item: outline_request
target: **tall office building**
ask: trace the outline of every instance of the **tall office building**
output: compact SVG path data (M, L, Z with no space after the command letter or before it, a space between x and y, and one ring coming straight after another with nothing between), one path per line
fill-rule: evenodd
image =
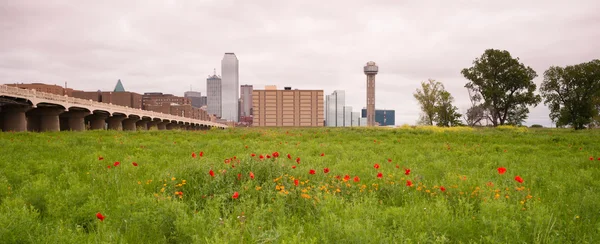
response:
M184 97L190 99L192 107L194 107L198 108L202 107L201 101L202 95L201 97L201 92L195 91L188 91L184 93Z
M214 114L217 118L221 118L222 114L222 81L221 77L217 76L215 71L213 75L208 77L207 82L207 110L209 114Z
M283 90L253 90L253 126L273 126L282 127L291 126L296 127L303 126L318 127L323 126L323 90L292 90L288 86Z
M234 53L225 53L225 54L222 60L222 80L221 105L222 109L221 114L221 118L228 121L238 122L239 96L239 61Z
M240 107L241 111L240 110L240 115L245 117L248 116L252 115L252 100L253 86L251 85L242 85L240 88L241 93L240 98L241 103Z
M336 90L330 95L326 95L326 104L325 108L326 112L326 118L325 125L331 127L343 127L360 126L364 126L359 123L359 119L357 113L352 113L352 106L345 106L345 91L341 90Z
M364 72L367 76L367 115L366 117L368 126L375 126L375 76L378 72L378 67L375 62L369 61L364 68Z
M395 110L381 110L377 109L376 111L375 109L375 125L384 126L396 125L395 124ZM363 107L362 112L362 117L366 117L367 115L367 109Z

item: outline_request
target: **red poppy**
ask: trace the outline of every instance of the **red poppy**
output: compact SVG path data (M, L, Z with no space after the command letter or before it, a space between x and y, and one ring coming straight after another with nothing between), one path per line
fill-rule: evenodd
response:
M103 160L104 158L100 156L99 158L98 156L98 160Z
M296 160L297 163L300 164L300 159L299 156Z
M114 165L114 167L116 167L121 164L119 163L121 162L116 161L118 162L116 162L112 165Z
M522 183L523 183L524 180L519 176L516 176L515 179L517 182Z
M350 180L350 176L349 175L345 175L344 177L344 181L349 181Z
M354 182L359 182L360 180L361 179L357 176L354 177Z
M96 215L97 218L101 221L103 221L105 217L106 216L103 216L99 211Z
M226 164L230 163L230 159L225 159L224 162Z
M249 175L251 179L254 179L255 177L254 173L252 172L250 172Z
M252 152L251 157L255 157L256 155L257 154L253 153Z
M588 159L593 160L594 160L594 157L591 157Z
M316 172L314 169L310 169L309 171L309 175L310 174L314 175Z
M199 154L200 157L203 157L203 151L200 151Z
M443 192L447 191L445 190L447 189L443 186L440 186L440 190Z
M600 157L596 160L599 160L600 162Z
M112 167L109 165L106 167L109 169Z
M237 177L239 181L240 179L241 181L241 173L238 173Z
M290 154L287 154L287 158L289 159L293 159L292 158Z
M292 169L296 169L296 168L295 164L293 167L292 165Z
M412 181L408 180L406 182L406 186L411 187L412 187L413 184Z
M191 152L193 153L191 154L192 158L196 158L196 156L195 152Z
M235 192L234 193L232 196L233 199L238 199L239 195L239 194L237 191Z
M501 175L505 173L506 172L506 168L502 167L500 167L497 169L499 174Z
M375 165L374 163L374 168L377 169L381 168L380 167L380 165L376 163Z
M340 179L342 178L338 175L336 175L335 178L339 180Z
M388 162L392 162L392 159L388 159L387 158Z
M405 169L405 175L409 175L411 171L410 169Z
M135 162L132 162L133 167L134 166L138 166L139 165Z
M394 166L399 169L399 165Z
M215 175L214 171L212 169L209 171L209 175L212 177L216 176Z
M279 157L279 153L277 152L275 152L271 155L275 158Z
M179 191L174 193L177 195L182 196L183 196L183 192Z
M271 155L267 154L266 156L269 160L271 157Z
M383 179L383 175L380 171L377 175L377 178L381 179L382 177Z
M323 153L320 154L321 158L322 157L326 155Z
M236 157L235 155L233 158L234 160L238 158Z
M330 169L329 171L329 168L324 168L323 171L325 174L329 173Z
M247 144L246 146L245 144L245 148L248 148Z
M294 185L297 186L299 185L299 180L297 179L294 180Z
M260 159L264 159L264 157L262 154L260 155L259 156Z

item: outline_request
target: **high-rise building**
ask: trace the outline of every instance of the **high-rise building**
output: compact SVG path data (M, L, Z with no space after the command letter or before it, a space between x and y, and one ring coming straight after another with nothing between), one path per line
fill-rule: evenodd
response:
M239 88L239 61L234 53L225 53L225 54L222 60L222 76L221 105L222 109L221 114L221 118L229 121L238 122L238 116Z
M379 110L375 110L375 119L376 125L385 126L395 125L395 110L381 110L377 109ZM367 109L363 107L362 112L362 117L366 117L367 115Z
M207 78L207 110L209 114L214 114L217 118L221 118L222 114L222 81L221 77L217 76L215 70L215 73Z
M198 108L202 107L202 103L201 101L202 95L201 97L201 92L195 91L188 91L184 93L184 97L190 99L192 107Z
M340 127L361 126L358 119L358 114L353 114L351 106L345 106L345 91L341 90L336 90L330 95L326 95L326 104L325 108L326 112L326 120L325 125L331 127Z
M296 127L301 126L308 126L312 127L323 126L323 90L293 90L289 87L286 87L285 90L253 90L253 121L252 125L261 127L266 126L292 126Z
M378 72L378 67L375 62L369 61L364 68L364 72L367 76L367 115L366 117L368 126L375 126L375 76Z
M201 107L203 106L207 106L207 96L201 96L200 103L201 101Z
M245 117L248 116L252 115L252 109L253 111L252 104L252 100L253 86L251 85L242 85L240 88L241 95L240 96L241 105L240 106L240 115Z

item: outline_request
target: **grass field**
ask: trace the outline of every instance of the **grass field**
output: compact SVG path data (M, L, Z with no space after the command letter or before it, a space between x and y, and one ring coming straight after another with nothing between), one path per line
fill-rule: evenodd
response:
M119 132L109 131L38 133L0 133L0 243L265 243L411 243L435 242L532 243L600 243L600 131L581 131L515 128L496 129L451 128L353 129L238 129L190 132L182 131Z

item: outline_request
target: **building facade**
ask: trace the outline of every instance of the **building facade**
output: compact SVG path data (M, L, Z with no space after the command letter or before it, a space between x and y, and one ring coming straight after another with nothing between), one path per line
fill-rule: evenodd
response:
M184 93L184 97L187 98L189 98L193 107L199 108L203 106L202 103L202 99L201 92L195 91L188 91Z
M208 77L207 82L207 110L209 114L214 114L217 118L221 118L222 114L222 79L215 74Z
M42 92L54 94L59 95L63 95L72 96L72 94L74 90L69 88L65 88L61 86L56 85L52 85L40 83L32 83L28 84L20 83L16 83L12 84L4 84L12 87L16 87L24 89L36 90L38 92Z
M251 85L242 85L240 88L241 95L240 96L240 116L248 117L252 115L253 106L252 103L252 98L253 86Z
M221 87L222 85L221 96L221 118L226 120L236 122L238 121L239 111L238 112L239 106L238 104L239 100L239 61L234 53L225 53L225 54L222 60L222 80Z
M191 101L189 98L183 97L175 96L171 94L165 94L158 92L152 92L148 93L144 93L142 96L143 109L150 110L146 108L149 106L161 106L165 103L170 104L176 104L181 105L190 104L191 106Z
M324 113L323 94L323 90L292 90L288 87L283 90L253 90L253 126L262 127L266 126L291 127L316 127L323 126Z
M383 126L391 126L395 125L395 110L375 110L375 119L376 125ZM363 108L362 111L362 117L366 117L367 115L367 109Z
M201 96L200 101L201 106L199 107L207 106L207 96Z

